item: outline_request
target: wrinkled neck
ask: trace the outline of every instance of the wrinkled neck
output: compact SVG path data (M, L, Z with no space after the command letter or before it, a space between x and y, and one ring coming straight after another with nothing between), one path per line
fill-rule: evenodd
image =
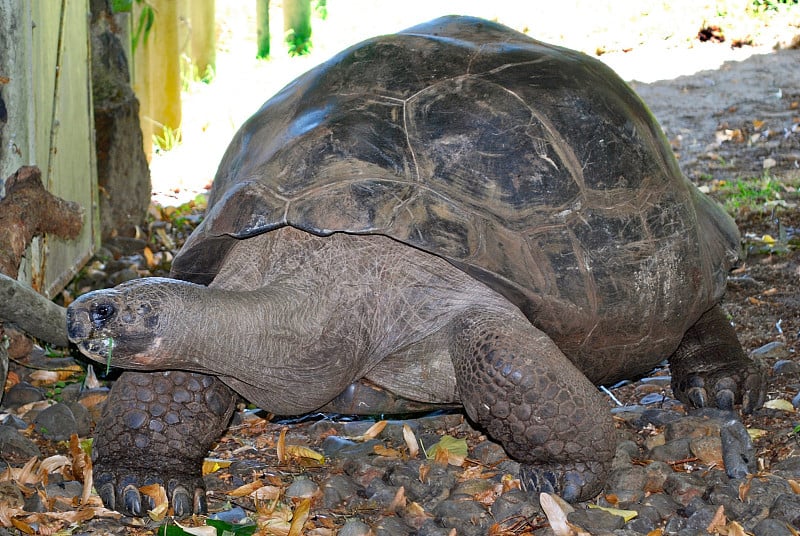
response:
M299 339L297 328L292 326L291 319L297 315L291 309L296 309L302 300L290 288L273 285L257 290L237 291L194 285L184 290L180 300L184 306L172 308L175 316L169 324L171 333L164 334L170 339L176 366L197 369L203 369L220 374L230 374L241 356L272 355L279 351L297 351L293 347ZM276 346L277 341L284 342Z

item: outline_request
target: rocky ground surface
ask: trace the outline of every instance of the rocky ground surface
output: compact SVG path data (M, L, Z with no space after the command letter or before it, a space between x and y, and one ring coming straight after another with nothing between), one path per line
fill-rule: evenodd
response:
M735 213L748 255L730 277L724 305L745 348L762 358L770 369L768 406L746 417L710 411L689 412L672 397L666 366L637 382L609 387L608 408L614 412L620 439L613 471L604 492L592 502L543 512L539 502L519 488L518 465L458 412L388 421L383 429L373 428L375 421L354 421L322 415L295 421L282 421L244 407L205 465L211 510L233 523L246 517L256 520L262 534L368 535L593 534L720 534L791 535L800 532L800 359L800 274L798 188L800 181L800 50L781 50L689 76L649 84L633 83L664 127L685 173ZM82 388L84 365L71 356L35 347L12 366L11 383L0 411L0 449L5 466L0 473L0 528L1 533L137 534L153 533L167 512L157 511L144 520L121 518L101 509L96 495L82 497L90 483L83 443L69 437L89 438L104 397L104 380ZM140 238L111 240L64 293L64 301L89 289L110 286L134 277L165 274L176 250L202 215L202 200L175 208L153 207L150 226ZM230 525L231 533L247 534L246 526ZM199 517L185 522L195 526L205 521ZM559 525L559 511L571 525Z

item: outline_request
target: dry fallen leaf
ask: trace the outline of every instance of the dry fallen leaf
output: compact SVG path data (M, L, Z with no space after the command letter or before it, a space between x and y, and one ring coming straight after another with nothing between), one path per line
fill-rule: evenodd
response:
M406 504L405 490L403 486L400 486L395 495L392 501L386 510L390 512L395 512L399 511L404 508L405 508Z
M373 447L373 451L376 455L389 458L402 458L402 454L399 450L387 447L383 445L378 444Z
M749 478L740 484L738 489L738 493L740 501L745 502L749 493L751 486L751 478Z
M383 430L387 424L387 420L382 420L373 424L364 434L357 436L348 438L353 441L357 441L361 442L370 440L376 438Z
M426 454L429 459L433 459L438 463L456 466L461 466L466 459L468 451L466 440L462 439L458 439L448 435L444 435L439 441L427 450Z
M288 430L288 427L283 427L279 435L279 438L276 444L276 452L278 460L283 463L287 461L286 444L286 434Z
M627 522L635 518L638 514L638 512L634 510L627 510L616 508L603 507L598 505L592 504L587 505L589 508L602 510L617 516L621 517Z
M294 511L292 520L289 531L288 536L300 536L303 532L303 528L309 516L311 501L311 499L303 499L297 506Z
M158 484L150 484L139 488L139 492L151 498L155 507L148 512L148 516L154 521L162 521L167 514L169 509L169 504L165 488Z
M404 439L410 458L416 458L419 452L419 445L416 437L412 429L406 424L403 424L403 435Z
M149 269L153 269L156 265L154 258L153 252L150 248L146 246L143 250L143 255L145 258L147 265Z
M250 495L256 500L259 501L273 501L279 499L282 493L282 488L275 486L263 486L253 491Z
M264 483L260 479L256 479L255 481L241 486L231 491L227 492L227 495L234 497L240 497L247 496L261 488L264 487Z
M559 503L553 495L548 493L540 493L539 497L540 501L540 505L547 518L551 528L556 536L590 536L590 534L573 525L568 522L566 513L561 507Z
M790 401L783 399L772 399L764 403L763 407L771 409L774 409L789 412L794 412L795 408Z
M759 439L768 433L767 430L760 429L756 428L747 428L747 432L750 438L753 440Z
M727 525L727 520L724 513L724 506L720 505L717 509L713 518L708 526L706 530L710 535Z
M213 458L207 458L203 460L202 469L202 473L204 476L215 472L221 469L229 467L232 463L231 460L225 460Z
M319 453L312 449L304 446L296 445L288 445L286 448L286 454L293 457L313 460L321 464L325 462L324 454Z
M217 536L217 530L215 527L207 525L194 527L182 525L175 520L175 524L179 527L185 532L192 535L197 536Z

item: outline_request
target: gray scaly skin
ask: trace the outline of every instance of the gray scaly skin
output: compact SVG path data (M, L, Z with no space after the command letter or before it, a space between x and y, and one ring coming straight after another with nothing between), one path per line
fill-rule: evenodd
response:
M446 404L463 403L469 416L482 426L531 472L570 500L586 499L599 491L614 450L614 428L601 395L544 333L536 329L515 306L445 261L383 237L339 235L322 238L287 228L250 239L260 243L243 244L231 253L225 265L239 274L240 290L155 278L133 281L110 290L90 293L73 302L68 311L70 338L91 358L105 363L113 337L112 365L139 370L178 369L212 374L262 409L279 414L300 414L319 409L361 378L419 402ZM227 422L231 410L218 383L197 374L175 373L140 374L115 391L107 407L125 414L98 438L98 483L107 504L141 516L142 505L131 482L112 482L104 475L115 450L141 446L145 458L167 461L183 479L162 478L178 512L202 511L201 483L187 465L195 464ZM190 390L180 389L189 404L207 404L198 413L220 417L216 422L168 421L163 417L171 401L138 400L136 385L152 382L155 391L168 379L207 383L209 391L191 401ZM159 441L163 433L190 438L191 448ZM139 485L159 479L145 469L124 469L121 474L140 473ZM155 444L174 448L169 452L151 448ZM264 253L254 262L252 250ZM197 437L201 428L209 435ZM225 267L218 278L225 281Z
M467 413L523 465L522 478L531 492L555 491L570 501L586 500L600 491L615 449L615 433L606 402L582 372L515 307L499 295L441 259L380 236L333 235L324 239L288 227L242 241L230 252L216 280L209 287L172 279L150 278L87 294L74 302L68 310L69 336L86 355L104 363L113 338L112 365L139 370L182 369L193 373L166 372L138 375L113 390L108 411L118 412L98 439L96 468L98 487L107 505L139 516L144 510L136 486L156 481L165 484L178 515L204 510L203 487L197 471L203 455L227 424L234 399L226 385L263 409L279 414L299 414L320 409L356 382L369 382L402 397L433 404L462 403ZM115 468L114 454L132 448L142 448L142 460L152 459L155 467ZM174 400L152 401L150 392L159 392L159 381L205 384L202 390L161 388ZM701 394L700 380L687 380L695 390L689 401L724 399L714 391ZM677 361L689 369L699 357L685 351ZM748 369L752 362L735 353L735 368ZM732 398L743 398L737 384L733 385ZM728 365L730 355L715 355ZM156 467L172 468L160 475Z

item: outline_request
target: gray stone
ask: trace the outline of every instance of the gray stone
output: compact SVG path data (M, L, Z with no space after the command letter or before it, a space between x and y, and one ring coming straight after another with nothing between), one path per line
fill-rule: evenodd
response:
M41 389L23 381L11 387L5 394L3 398L3 406L10 409L15 409L28 403L41 401L46 399L45 393Z
M356 483L348 475L332 475L329 479L325 481L322 487L322 503L325 508L333 509L345 504L349 504L364 488ZM375 481L380 481L379 477L372 480Z
M77 433L79 437L87 437L91 432L92 422L92 418L87 408L78 402L67 402L66 404L70 409L75 420Z
M768 518L760 521L753 529L754 536L795 536L797 532L791 529L788 523L774 519Z
M386 508L390 506L394 500L400 488L388 485L381 479L375 477L368 485L365 491L367 498L379 508Z
M320 487L313 481L306 477L299 476L290 484L285 493L286 497L291 498L310 498L315 496L320 493Z
M383 516L376 522L374 532L376 536L409 536L416 533L412 528L407 525L400 519L394 516Z
M25 462L32 457L40 457L41 453L37 446L34 442L20 434L14 427L4 425L0 427L0 451L3 455L4 461L14 461Z
M800 495L793 493L785 493L780 495L775 499L770 508L770 517L780 521L783 521L797 528L800 528Z
M773 367L773 373L776 375L796 375L800 374L800 364L790 360L782 359L776 362Z
M372 529L368 525L357 519L349 519L338 532L338 536L368 536L373 534Z
M644 498L645 494L646 468L638 465L629 465L612 471L606 481L606 493L615 495L621 505L639 502Z
M664 485L664 490L672 498L679 503L684 506L688 505L691 501L697 497L702 497L706 489L706 485L701 476L693 473L679 473L675 472L669 475Z
M433 509L433 513L438 523L445 527L456 529L457 534L467 536L482 536L486 534L489 526L494 522L483 505L475 501L469 500L444 500Z
M648 458L655 460L666 462L671 462L686 459L691 457L690 444L689 438L682 438L673 441L669 441L663 445L658 445L650 449Z
M620 529L626 524L622 517L600 509L582 509L569 513L567 516L569 522L574 524L593 534Z
M720 436L722 451L722 455L727 475L731 478L743 478L756 471L756 456L752 441L746 429L740 420L735 417L726 421L722 426L720 432Z
M541 513L540 507L531 500L531 496L524 492L518 489L512 489L499 496L490 507L490 511L495 520L502 525L504 521L511 523L520 518L533 518Z
M61 403L57 403L45 409L39 413L35 419L34 424L35 430L45 438L52 441L61 441L68 440L72 434L78 434L78 426L71 409L65 404Z
M487 440L476 445L471 452L471 457L477 460L481 463L489 466L493 466L503 461L508 458L507 454L499 444Z
M684 530L695 531L694 533L704 532L714 518L718 507L703 504L692 513L690 515L686 521L684 526Z
M772 341L774 342L767 343L758 348L751 351L749 356L763 359L767 358L771 360L777 360L786 358L790 355L784 343L780 341Z

